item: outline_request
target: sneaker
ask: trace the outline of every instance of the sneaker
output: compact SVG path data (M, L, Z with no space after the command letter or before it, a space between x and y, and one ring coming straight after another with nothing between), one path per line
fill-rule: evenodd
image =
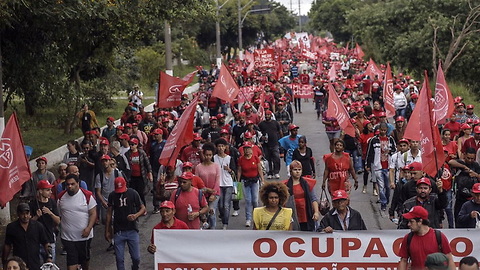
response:
M275 175L276 180L277 179L281 178L280 177L278 173L276 174Z
M222 229L225 230L227 230L228 225L227 224L223 224L223 225Z
M375 190L374 188L373 193L374 196L378 196L378 193L376 189Z
M381 205L381 211L386 211L386 205Z
M363 186L362 193L365 194L366 194L366 186Z
M161 211L157 208L153 210L152 213L153 214L159 214L160 212Z
M250 227L251 225L251 220L247 220L245 224L246 227Z
M111 242L110 244L107 248L106 251L108 252L113 250L114 248L113 244Z
M272 175L268 175L267 178L268 179L272 179Z
M232 214L232 216L236 217L236 216L240 215L239 214L238 210L234 210Z

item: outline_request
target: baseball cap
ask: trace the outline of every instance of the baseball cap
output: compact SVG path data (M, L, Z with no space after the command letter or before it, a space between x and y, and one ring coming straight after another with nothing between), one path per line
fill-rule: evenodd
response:
M156 130L155 128L152 132L153 135L163 135L163 130L158 128Z
M404 214L401 215L406 219L420 218L426 220L428 219L428 213L426 209L424 207L420 206L414 206L414 207L410 209L410 211Z
M300 127L294 124L290 124L289 126L289 130L297 129Z
M132 124L130 123L126 123L124 126L124 128L132 128Z
M36 161L36 162L43 161L46 163L48 163L47 160L47 158L42 156L42 157L37 158Z
M414 163L409 164L410 171L422 171L423 169L423 165L421 163L417 162L412 162Z
M159 208L164 208L175 209L175 206L173 202L171 201L164 201L160 204Z
M476 193L476 194L480 193L480 183L475 183L472 188L472 193Z
M138 146L139 142L137 138L131 138L129 142L129 143L136 144L137 144Z
M409 141L406 139L400 139L398 142L398 144L403 143L409 144Z
M226 129L221 129L220 134L229 134L229 131Z
M105 154L101 156L101 160L111 160L111 157L108 155Z
M115 118L111 116L106 118L108 119L106 120L113 122L115 121Z
M253 137L253 134L252 133L247 131L247 132L244 133L244 138L249 139Z
M219 113L221 114L217 114L216 118L217 116L217 120L218 119L224 118L225 116L226 115Z
M251 120L247 120L246 123L246 125L253 124L255 123Z
M273 115L273 112L270 110L266 110L265 113L265 115Z
M468 124L465 123L461 125L460 128L462 130L469 129L473 128Z
M194 133L193 136L194 137L193 140L202 140L202 136L201 138L200 134L196 133Z
M411 94L411 98L414 99L418 99L418 95L416 93L412 93L414 94Z
M396 119L396 122L404 122L405 120L406 119L402 116L398 116Z
M122 134L122 136L121 134L119 138L122 139L126 140L130 140L130 136L127 134Z
M124 193L127 189L126 185L126 181L122 176L115 178L114 183L115 189L115 193Z
M117 125L116 129L124 131L122 130L124 130L124 126L120 126L122 125L118 126Z
M189 172L183 172L182 175L181 175L178 177L184 179L188 180L191 180L193 177L194 176L193 173Z
M332 201L338 200L341 199L348 199L348 195L346 191L344 190L337 190L333 192L332 197Z
M480 133L480 126L475 126L474 131L474 133Z
M52 185L46 180L42 180L37 183L37 189L49 189L55 186L53 185Z
M416 184L417 186L421 184L425 184L429 186L431 186L431 182L430 179L429 179L425 177L422 178L418 180L417 180Z
M102 144L105 145L110 145L110 142L106 139L105 139L100 142L101 146Z
M435 253L432 253L427 256L425 262L425 266L429 268L430 269L440 270L444 270L448 269L449 265L449 260L447 256L443 253L439 252Z
M192 163L187 161L188 162L184 162L182 165L182 168L188 168L186 167L193 168L193 164Z
M17 213L30 212L30 208L28 204L26 203L20 203L19 205L18 203L17 209Z
M253 107L249 104L246 104L244 107L244 109L249 109Z
M470 104L469 105L468 104L466 108L469 109L474 109L474 105Z
M386 113L384 112L380 112L378 115L378 117L386 117Z
M252 148L253 146L253 144L252 143L247 141L248 142L244 142L243 145L245 147L247 147Z

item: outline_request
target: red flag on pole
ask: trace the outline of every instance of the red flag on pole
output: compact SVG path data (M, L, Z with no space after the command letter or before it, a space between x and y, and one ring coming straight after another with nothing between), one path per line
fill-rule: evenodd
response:
M17 118L15 113L11 115L11 116L6 126L1 138L0 151L0 206L3 207L11 200L16 193L22 189L22 184L29 180L31 178L31 174L28 161L26 155L22 137L19 127Z
M395 116L394 98L393 95L393 81L390 64L388 62L384 77L384 89L383 93L384 105L386 111L386 115L387 117L391 117Z
M377 66L375 62L370 58L370 60L366 69L365 74L366 76L367 74L370 78L374 78L375 75L378 75L378 78L381 78L382 76L382 72Z
M334 81L336 80L337 72L335 64L332 64L329 70L328 74L328 78L330 82Z
M198 71L196 70L186 75L182 78L183 82L184 80L187 86L194 80L195 76L196 75Z
M157 107L162 108L168 108L178 106L181 104L181 100L182 94L184 90L193 79L195 77L193 76L195 72L193 72L185 76L184 79L181 79L167 74L160 70L159 83L159 90L157 103Z
M433 110L433 106L431 98L431 91L428 86L428 78L425 71L425 79L416 105L405 131L404 138L420 141L422 152L422 157L423 171L432 177L436 176L439 168L443 165L445 158L443 151L443 146L438 128L434 124L432 112Z
M364 53L362 49L358 43L356 43L355 52L360 59L363 58L365 54Z
M226 65L222 65L220 70L220 74L217 82L213 90L212 95L214 97L220 98L221 99L230 103L234 102L233 101L237 96L240 90L238 86L228 70L225 66Z
M452 95L450 90L446 82L441 64L439 63L437 74L435 90L435 95L433 113L433 117L435 125L445 123L445 119L451 116L454 111L454 103Z
M329 94L328 101L328 108L326 113L327 117L332 117L336 118L340 126L345 133L355 138L355 129L350 120L350 117L346 109L337 94L331 83L328 83L328 90Z
M164 147L159 159L159 163L165 166L175 166L177 157L182 147L192 142L193 140L194 112L195 113L198 100L199 96L197 96L187 107L174 127L167 140Z

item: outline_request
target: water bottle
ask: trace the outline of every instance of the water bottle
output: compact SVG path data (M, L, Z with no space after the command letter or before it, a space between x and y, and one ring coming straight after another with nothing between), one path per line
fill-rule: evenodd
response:
M187 210L188 214L188 218L189 220L193 220L194 219L190 218L190 214L193 212L193 208L192 208L191 204L188 204Z

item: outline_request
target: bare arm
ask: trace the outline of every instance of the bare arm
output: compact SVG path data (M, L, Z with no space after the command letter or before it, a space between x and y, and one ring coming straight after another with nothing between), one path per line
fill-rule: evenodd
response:
M84 229L81 236L85 238L89 236L90 232L92 229L96 221L97 215L96 211L96 207L94 207L88 211L89 215L89 219L88 226Z
M113 236L112 231L112 222L113 210L113 206L109 206L107 210L106 220L105 227L105 239L109 242L110 242Z
M397 270L407 270L407 258L401 258L400 262L399 262Z

